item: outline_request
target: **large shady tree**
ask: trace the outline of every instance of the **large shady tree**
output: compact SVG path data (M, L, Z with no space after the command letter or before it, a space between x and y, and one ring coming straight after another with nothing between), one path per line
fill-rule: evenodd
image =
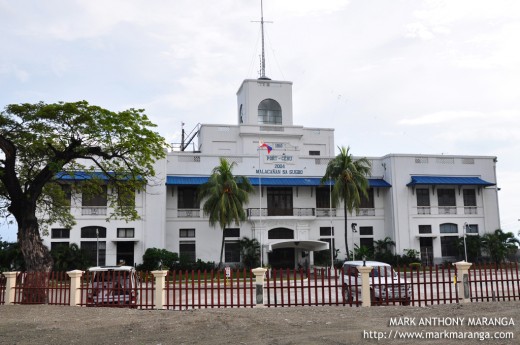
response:
M48 249L42 244L41 233L49 224L58 223L67 228L73 227L74 219L70 213L70 197L78 187L84 193L93 195L99 192L103 185L109 184L111 192L108 197L108 204L114 212L107 217L130 219L137 219L137 214L132 204L132 199L136 190L142 190L155 174L152 163L165 155L165 143L163 138L151 129L156 126L149 121L143 110L131 109L119 112L115 112L82 101L74 103L32 104L14 104L6 106L0 114L0 208L1 216L13 216L18 226L18 240L28 271L49 271L52 267L52 259ZM79 184L74 182L79 175L83 182Z
M520 241L515 237L513 233L509 232L504 232L500 229L496 229L493 233L488 233L484 234L481 238L482 246L493 261L497 266L504 261L510 256L516 254Z
M350 254L348 244L348 214L358 210L363 196L368 198L368 193L369 183L368 179L371 169L371 165L367 158L363 158L355 159L349 152L350 148L338 147L340 152L335 158L331 160L327 166L325 174L320 182L325 183L334 183L331 196L333 205L337 205L341 200L343 204L345 218L344 231L346 254L350 261Z
M203 209L204 214L209 216L209 222L211 226L219 225L222 231L222 238L220 254L219 269L222 265L225 236L225 228L233 224L239 225L241 221L246 220L246 213L243 206L249 201L249 193L253 193L253 188L247 177L239 176L234 176L232 172L235 162L231 163L224 158L220 158L220 165L214 168L208 182L200 186L198 193L199 200L204 200Z

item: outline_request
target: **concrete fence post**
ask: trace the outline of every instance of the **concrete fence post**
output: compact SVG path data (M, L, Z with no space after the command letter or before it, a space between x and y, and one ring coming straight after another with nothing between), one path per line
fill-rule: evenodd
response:
M72 271L68 271L67 273L70 278L71 278L70 287L70 306L80 306L81 304L81 277L83 276L84 272L80 270L74 270Z
M372 266L357 266L358 271L361 273L361 297L362 307L370 307L371 305L370 279L369 275L373 268Z
M155 309L164 309L165 299L165 276L167 275L168 271L164 270L156 270L158 271L153 271L151 272L155 278Z
M267 269L260 267L258 268L252 269L252 273L255 275L256 297L255 304L254 308L263 308L264 306L264 284L265 274L267 271Z
M455 262L456 269L458 288L458 293L460 302L466 303L471 302L470 290L469 281L469 269L473 264L465 261Z
M14 304L15 298L15 294L16 278L19 272L15 271L16 272L3 272L3 273L6 278L5 296L5 300L4 301L5 305L10 305Z

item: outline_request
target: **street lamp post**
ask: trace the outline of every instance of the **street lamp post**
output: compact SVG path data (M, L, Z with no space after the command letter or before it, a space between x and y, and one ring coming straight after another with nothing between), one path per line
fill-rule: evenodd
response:
M469 223L465 222L463 228L463 237L464 247L465 257L465 261L468 262L467 253L466 236L468 224Z
M355 248L354 235L357 231L356 226L357 228L357 223L352 223L351 226L353 234L352 238L353 240L353 260L355 260Z
M96 266L99 266L99 230L100 229L96 228L96 240L97 238L96 245Z

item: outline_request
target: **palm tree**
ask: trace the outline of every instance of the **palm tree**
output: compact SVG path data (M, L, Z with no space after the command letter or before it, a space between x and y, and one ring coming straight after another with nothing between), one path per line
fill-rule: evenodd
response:
M240 241L240 249L242 258L242 262L247 269L258 267L260 260L260 244L256 238L251 239L247 237L243 237Z
M487 233L482 236L482 245L496 265L498 265L507 258L510 253L518 251L518 246L520 242L511 232L505 234L501 229L497 229L494 233Z
M241 221L246 220L246 212L242 206L248 202L249 194L253 192L253 187L247 178L242 176L234 176L232 170L236 163L230 163L224 158L220 158L220 165L213 169L212 174L207 182L199 187L198 196L199 200L204 200L203 210L204 214L209 216L209 222L211 226L219 225L222 231L222 239L220 256L219 269L222 265L223 253L225 236L224 235L224 229L234 223L239 225Z
M384 254L388 252L390 252L390 248L395 246L396 243L388 236L383 239L374 241L375 249L376 253Z
M348 236L347 211L351 213L354 209L358 211L362 196L368 197L367 191L369 187L368 179L371 169L371 165L367 158L362 158L355 160L349 152L350 148L338 147L340 152L327 166L326 172L321 181L323 183L329 182L333 179L334 185L332 192L332 201L335 206L339 201L343 201L344 212L345 216L345 225L344 230L347 259L350 260L350 255L348 245Z

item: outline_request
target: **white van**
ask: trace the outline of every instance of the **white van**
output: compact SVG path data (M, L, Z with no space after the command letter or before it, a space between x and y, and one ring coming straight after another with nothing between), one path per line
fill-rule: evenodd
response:
M404 279L400 278L390 265L386 263L374 261L346 261L343 266L344 273L343 277L344 297L347 302L352 303L356 303L361 302L361 275L356 268L359 266L369 266L374 267L369 276L372 305L401 303L403 305L409 305L411 298L411 285Z
M87 306L135 306L138 294L138 282L137 273L134 267L130 266L99 266L89 268L87 275L88 282L87 295Z

